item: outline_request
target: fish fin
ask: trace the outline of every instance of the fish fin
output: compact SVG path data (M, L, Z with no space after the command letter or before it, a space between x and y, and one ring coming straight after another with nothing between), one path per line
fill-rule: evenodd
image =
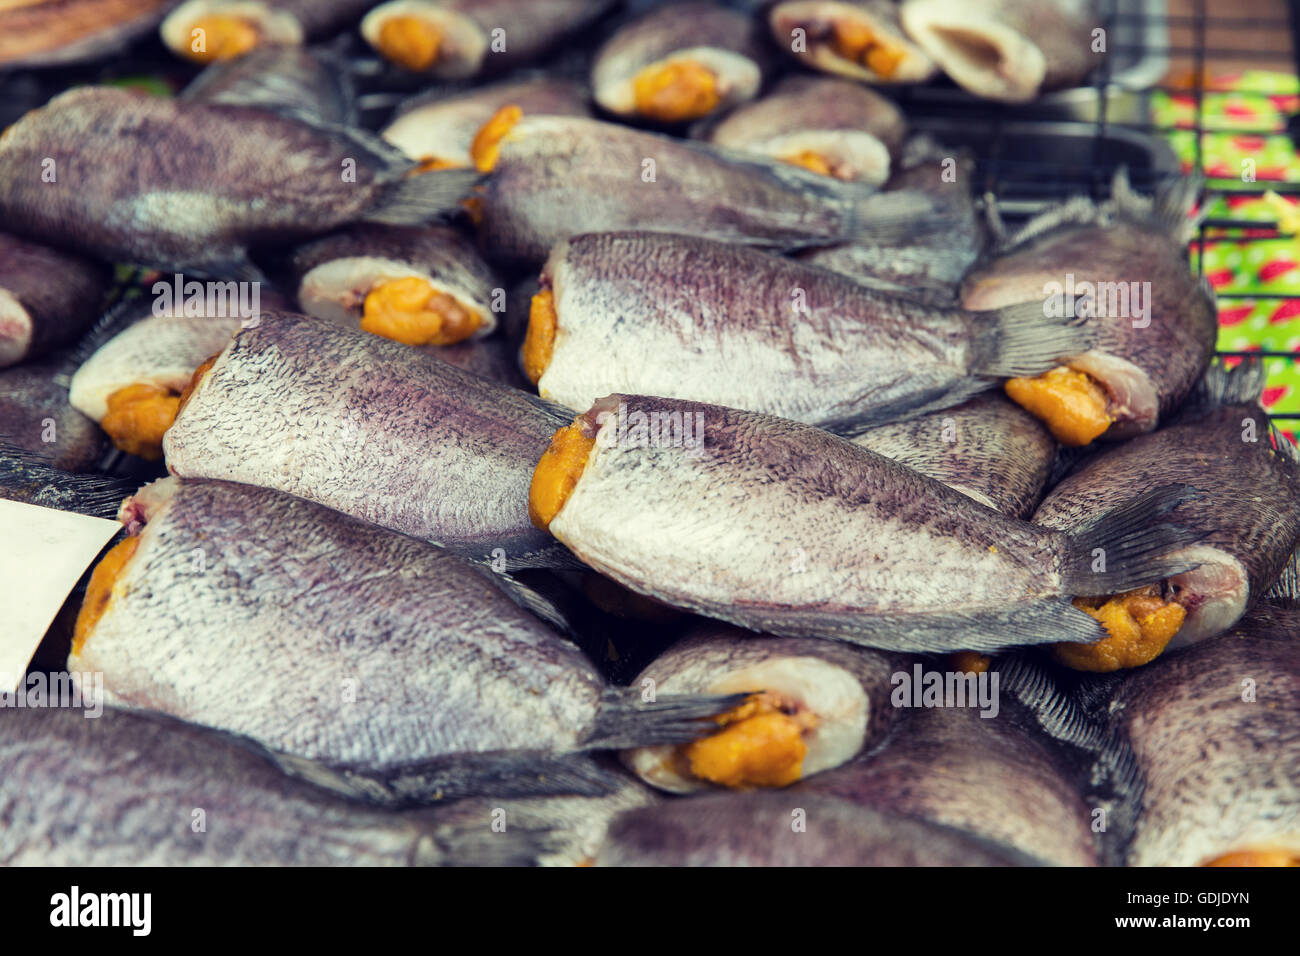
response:
M1190 216L1205 182L1200 173L1172 177L1162 182L1153 199L1143 196L1132 189L1126 168L1121 166L1116 171L1112 180L1111 200L1103 206L1104 213L1114 221L1126 222L1167 235L1174 242L1180 245L1188 243L1194 236L1204 215L1204 208L1195 216Z
M1084 353L1091 347L1095 334L1080 316L1047 316L1042 301L1036 300L985 312L970 312L976 323L977 357L972 368L977 374L1000 378L1038 375L1057 365L1064 359Z
M1275 448L1282 457L1300 466L1300 448L1283 434L1276 422L1270 421L1270 434Z
M461 201L469 196L472 188L483 176L477 170L452 168L403 177L392 182L385 187L375 206L366 213L363 221L391 225L417 225L448 217L459 210Z
M982 198L985 224L987 232L991 239L991 245L995 247L999 246L1007 241L1008 229L1002 216L998 199L995 193L988 191L983 194Z
M1291 555L1285 564L1279 576L1272 586L1263 596L1262 600L1267 603L1278 605L1287 608L1300 609L1300 546Z
M570 639L575 639L582 632L577 620L585 607L570 587L545 569L524 569L513 571L493 572L491 577L514 602L547 623Z
M1263 362L1257 357L1246 357L1230 369L1222 360L1216 360L1209 365L1198 384L1195 393L1189 401L1201 406L1221 406L1259 403L1265 385L1266 373Z
M38 453L15 447L0 436L0 489L28 488L32 494L14 498L34 505L91 516L115 520L122 502L138 490L138 483L99 473L71 473L54 467ZM0 491L0 498L9 498L13 491Z
M205 68L177 96L178 100L256 107L281 116L310 124L336 121L344 125L356 125L356 93L349 64L345 56L328 47L314 47L307 52L323 69L333 97L343 108L343 115L336 120L325 118L294 104L302 92L275 70L277 56L293 55L281 47L263 47L243 57L234 67L231 60L216 61ZM217 96L209 96L209 87L224 80L227 85ZM233 81L226 79L230 70L239 71ZM260 63L247 62L260 57Z
M999 688L1016 699L1039 728L1055 740L1089 751L1095 751L1104 741L1104 729L1100 721L1059 686L1052 673L1036 657L1026 653L999 655L990 665L990 669L996 669L1000 676Z
M486 796L509 798L568 795L585 796L606 796L616 791L623 781L620 774L580 752L559 754L543 751L520 750L454 754L432 759L378 768L323 762L285 753L275 753L270 756L284 772L334 792L370 804L394 808L431 805L464 798Z
M854 203L844 239L893 246L915 245L928 239L936 258L959 257L961 253L933 240L965 231L968 227L968 210L945 199L919 189L896 189L865 196Z
M1102 595L1131 590L1195 568L1197 564L1169 557L1170 553L1201 540L1208 532L1160 520L1180 505L1197 498L1199 492L1186 484L1169 484L1150 489L1102 513L1070 534L1071 543L1062 568L1062 579L1066 592L1072 595Z
M715 728L703 720L737 706L745 700L746 694L720 695L664 695L651 702L644 702L640 689L610 688L602 698L595 728L583 744L585 750L606 749L622 749L641 746L684 743L699 738Z
M480 824L462 823L448 824L432 819L418 842L411 863L416 866L497 867L536 866L542 856L557 851L562 845L559 835L550 829L524 828L513 825L502 831L493 830L491 816L486 816Z
M1028 220L1015 232L1006 237L1003 242L990 252L997 255L1004 255L1058 229L1104 224L1104 213L1099 205L1086 197L1078 196L1052 206Z

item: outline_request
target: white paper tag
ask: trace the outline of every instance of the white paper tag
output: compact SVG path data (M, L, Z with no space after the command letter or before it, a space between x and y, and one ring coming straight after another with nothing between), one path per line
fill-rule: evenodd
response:
M0 691L13 692L22 682L27 667L56 614L85 570L122 525L115 521L0 499L0 620Z

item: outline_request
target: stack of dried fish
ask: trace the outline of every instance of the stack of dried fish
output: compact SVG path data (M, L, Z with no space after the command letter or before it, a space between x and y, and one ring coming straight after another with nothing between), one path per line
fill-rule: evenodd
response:
M1188 271L1185 250L1199 183L1177 180L1144 198L1118 173L1109 201L1071 200L1006 233L976 215L972 155L910 133L888 89L945 74L977 95L1015 102L1082 81L1105 53L1087 0L681 2L655 5L565 0L191 0L179 4L76 1L0 9L0 68L92 61L158 25L167 49L206 67L174 98L96 84L49 96L0 139L0 498L117 519L122 527L46 634L29 680L49 681L61 706L0 712L0 863L799 865L1267 865L1300 862L1300 666L1294 597L1300 526L1300 463L1261 409L1259 364L1214 365L1214 296ZM1215 759L1187 759L1213 734Z

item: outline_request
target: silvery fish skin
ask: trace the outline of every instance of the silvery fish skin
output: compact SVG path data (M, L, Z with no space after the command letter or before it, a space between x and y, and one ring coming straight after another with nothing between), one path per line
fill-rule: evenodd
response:
M525 829L494 833L487 815L470 820L464 810L380 811L346 800L282 773L267 757L245 741L182 722L107 708L93 720L74 709L5 708L0 716L0 808L9 824L0 831L0 864L8 866L408 866L529 864L544 849L543 834Z
M1227 854L1252 849L1276 849L1300 859L1300 660L1300 614L1262 605L1227 635L1166 656L1125 676L1107 705L1114 729L1132 744L1144 786L1136 828L1127 847L1126 864L1134 866L1196 866Z
M151 484L124 503L119 517L138 541L104 603L83 611L68 663L70 673L103 673L104 701L116 706L153 710L255 739L299 772L377 801L397 803L490 793L503 796L605 792L608 773L586 769L585 750L691 738L708 727L692 720L729 707L736 698L665 698L643 707L639 692L611 690L581 652L525 610L491 580L493 576L444 551L280 492L225 482L182 482L171 477Z
M291 111L319 122L352 125L356 122L355 96L345 62L324 51L310 51L294 46L270 46L259 48L237 59L213 63L189 84L181 95L187 100L205 103L256 106L278 111Z
M1170 520L1203 530L1203 539L1179 554L1200 567L1162 582L1165 596L1186 609L1186 618L1165 652L1219 635L1230 628L1272 585L1300 542L1300 464L1289 441L1270 432L1268 415L1257 402L1265 380L1262 365L1257 362L1227 370L1216 364L1208 371L1199 401L1187 403L1172 425L1096 453L1053 489L1033 516L1036 523L1065 530L1080 527L1105 507L1100 503L1137 486L1177 481L1193 483L1202 493L1201 501L1180 506L1170 514Z
M32 2L7 3L0 11L0 72L11 69L75 64L112 53L153 28L159 21L172 0L32 0Z
M378 140L342 127L313 124L253 107L183 102L104 87L84 87L64 93L10 127L0 142L0 215L14 229L32 237L108 259L199 273L259 278L245 256L248 243L306 237L355 221L410 223L431 220L454 206L468 184L467 171L447 170L407 178L411 163ZM42 181L43 170L54 170L55 182Z
M872 84L917 83L926 81L937 72L937 67L924 50L907 37L900 24L897 4L889 0L784 0L773 4L768 14L768 22L775 43L810 68ZM899 57L884 74L857 57L848 57L834 47L838 25L840 29L864 30L877 39L883 38L887 47Z
M988 718L974 705L910 710L881 751L798 784L794 791L840 798L865 807L947 825L1012 847L1056 865L1094 866L1099 860L1091 828L1092 810L1084 800L1078 775L1041 734L1015 719L1009 706Z
M440 89L413 97L402 104L381 134L385 140L416 161L436 160L448 165L469 166L473 163L470 148L477 133L502 106L517 105L526 114L589 116L588 93L581 84L568 79L540 75L522 80L501 82L453 93Z
M898 657L828 641L764 637L727 625L707 621L697 626L642 671L629 685L643 688L649 680L657 692L678 694L771 693L815 718L817 723L802 735L807 751L801 762L801 778L807 778L840 765L872 747L887 735L898 712L889 703L890 677L901 665ZM624 754L625 763L648 783L676 794L715 789L708 781L681 772L671 763L674 747L658 746L635 749Z
M735 109L708 131L707 140L722 147L747 150L781 160L809 151L824 159L836 178L880 185L889 178L891 157L900 152L907 126L902 112L891 101L869 89L849 81L796 76L783 79L772 91L756 101Z
M58 510L74 512L94 517L114 518L124 497L135 491L135 483L97 473L75 473L63 470L56 460L52 465L48 459L9 442L8 437L0 434L0 498Z
M225 479L276 488L480 560L502 559L508 567L550 563L563 558L563 551L528 519L527 498L533 468L563 416L535 397L464 372L422 351L356 330L300 316L274 315L239 333L200 382L163 441L168 469L181 477Z
M707 795L687 800L668 800L647 808L625 812L613 821L595 864L599 866L1002 866L1041 865L1036 860L1014 850L947 827L856 806L851 803L807 793L761 791L749 793Z
M541 264L556 243L575 234L626 229L650 229L782 249L832 243L859 236L901 236L946 230L947 224L917 217L929 204L912 194L879 195L863 184L845 183L781 162L581 117L525 116L502 138L499 158L480 189L479 239L490 256L524 264Z
M840 273L877 289L945 305L957 305L962 277L978 259L985 245L985 231L976 208L971 183L975 164L967 157L949 157L936 145L921 141L906 146L899 168L886 185L886 190L909 190L925 194L950 226L945 232L925 234L900 242L860 240L850 243L806 250L797 255L802 261Z
M615 390L682 398L753 410L837 428L880 423L955 405L1022 368L1042 372L1087 349L1087 340L1061 319L1047 319L1038 305L1019 306L1013 313L979 315L884 294L826 270L737 245L688 236L621 232L579 235L557 246L542 272L542 285L550 288L556 317L554 346L537 383L541 396L578 410Z
M1098 341L1088 354L1070 360L1069 367L1090 374L1106 391L1112 423L1102 439L1126 438L1155 428L1158 417L1167 414L1181 402L1209 365L1218 331L1214 294L1207 283L1190 275L1185 244L1196 222L1187 216L1200 185L1195 179L1177 180L1163 187L1153 201L1132 193L1122 172L1116 177L1112 199L1099 206L1080 198L1048 211L1031 221L985 263L978 264L965 279L962 302L968 309L990 309L1014 302L1045 301L1052 290L1088 281L1098 287L1096 314L1086 320ZM1145 315L1114 315L1125 310L1134 313L1133 295L1145 300ZM1100 283L1117 283L1103 291Z
M96 423L71 406L67 381L69 370L62 360L56 359L0 370L0 441L59 470L78 471L90 468L99 461L106 449L105 438Z
M642 70L687 61L701 66L715 76L717 103L705 114L687 117L693 119L719 114L758 95L767 56L761 44L757 22L747 14L710 3L685 1L660 5L618 28L593 56L591 84L595 100L605 110L621 117L640 117L633 81Z
M991 393L978 396L960 405L904 421L877 426L849 437L851 441L926 475L1007 516L1028 519L1043 495L1058 448L1048 430L1034 417L1001 395ZM1116 501L1123 493L1106 500ZM1127 492L1132 486L1116 491Z
M515 67L546 53L568 35L595 21L613 5L612 0L392 0L373 6L361 22L361 36L376 50L382 52L380 35L386 21L395 17L414 17L433 27L440 33L436 58L417 71L443 78L465 78Z
M73 341L88 329L97 317L111 277L110 269L91 260L0 231L0 368L39 357L53 349Z
M322 37L360 18L373 4L372 0L187 0L171 11L161 25L160 34L165 45L179 56L206 61L211 56L225 55L205 50L196 56L194 29L208 16L232 17L251 26L257 33L257 47L302 45L306 40Z
M900 651L980 650L1065 639L1092 642L1104 635L1100 623L1069 605L1069 597L1096 589L1101 580L1147 584L1188 565L1160 557L1195 537L1159 516L1190 494L1185 486L1147 491L1126 502L1078 537L1008 518L904 466L814 427L745 411L654 397L614 395L602 400L575 421L576 432L593 441L581 469L567 474L573 489L548 518L550 531L587 565L638 592L721 620L783 636L832 638ZM1108 554L1107 571L1093 567L1095 547Z
M497 328L497 313L494 309L494 292L500 285L489 266L482 259L473 245L450 227L434 226L412 227L358 225L299 246L292 254L291 265L297 300L303 311L316 317L356 326L361 321L364 299L374 286L388 280L413 277L425 279L433 289L451 295L462 307L479 315L481 324L472 336L479 339L492 333Z
M1034 98L1039 92L1080 84L1103 60L1105 50L1095 50L1101 23L1094 0L905 0L900 11L902 23L909 36L926 51L955 82L979 97L1020 103Z

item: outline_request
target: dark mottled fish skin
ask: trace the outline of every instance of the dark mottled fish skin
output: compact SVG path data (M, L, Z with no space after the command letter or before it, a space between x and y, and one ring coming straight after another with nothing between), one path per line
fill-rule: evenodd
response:
M65 363L56 359L0 370L0 441L57 469L76 471L89 469L99 461L107 447L106 439L97 424L70 405Z
M490 561L498 548L508 567L548 563L563 557L553 540L532 525L526 507L532 471L554 432L567 419L535 397L464 372L420 350L328 322L288 314L265 317L258 326L242 330L212 368L163 439L168 469L180 477L217 478L277 488L394 530L443 545L467 557Z
M537 384L542 397L581 409L607 393L625 391L682 398L753 410L836 428L882 423L954 405L997 384L1013 365L1045 372L1064 357L1086 351L1086 340L1062 319L1047 319L1037 305L1021 306L1015 315L977 315L882 293L830 271L731 243L652 232L616 232L577 236L556 247L541 276L552 289L558 329L551 357Z
M1218 330L1214 296L1207 283L1190 275L1185 243L1196 222L1187 215L1200 187L1196 179L1175 180L1161 189L1154 201L1132 193L1122 170L1116 177L1112 199L1099 206L1080 198L1039 215L966 277L962 301L967 308L988 309L1019 301L1045 301L1047 283L1065 284L1067 273L1073 273L1075 282L1120 283L1131 290L1150 282L1149 326L1135 327L1136 318L1094 316L1087 321L1098 337L1092 351L1068 364L1097 378L1108 394L1116 420L1102 438L1124 438L1147 431L1181 402L1209 365Z
M849 436L853 442L903 464L1009 516L1027 519L1043 495L1057 450L1056 442L1039 420L1000 394L990 393L976 397L960 405L901 422L883 425ZM1132 489L1132 485L1108 500L1112 503Z
M472 165L470 149L477 132L504 106L517 105L527 115L590 115L589 95L584 86L576 81L538 74L525 79L500 82L464 91L450 92L443 88L436 88L403 101L382 133L384 139L415 160L434 158L464 166Z
M750 151L777 158L794 155L807 147L843 164L852 177L880 185L889 177L891 156L899 154L906 131L906 120L894 102L856 83L836 79L795 76L784 79L762 98L733 110L707 131L706 140L719 146Z
M976 207L971 187L974 164L968 158L939 155L937 146L918 145L919 155L909 156L914 146L909 142L899 168L886 185L886 191L901 190L915 191L927 195L937 211L951 226L944 232L917 236L904 243L866 240L807 250L798 254L803 261L838 272L877 289L945 305L957 305L962 278L980 256L985 245L985 231Z
M472 243L453 228L441 226L404 227L361 224L299 246L291 255L293 282L300 307L309 314L338 321L360 323L365 296L378 281L408 275L426 278L437 288L452 292L458 300L478 313L484 321L474 337L483 337L496 330L497 314L493 309L493 292L501 285Z
M833 638L897 651L986 649L1067 639L1092 642L1104 634L1098 622L1070 606L1068 597L1096 589L1101 580L1149 583L1187 565L1160 556L1195 539L1193 534L1160 518L1164 511L1190 494L1186 486L1145 491L1120 506L1078 538L1008 518L923 475L820 429L755 413L662 398L616 395L604 399L577 420L578 428L596 441L571 492L548 529L588 566L643 594L745 627L784 636ZM698 429L689 442L673 440L668 424L677 415ZM1094 570L1092 554L1098 546L1107 550L1107 571ZM658 440L650 438L648 421L657 422Z
M407 178L411 163L377 139L343 127L313 124L254 107L184 102L105 87L83 87L60 95L10 128L0 143L0 215L17 232L104 258L198 273L257 278L244 253L247 243L301 238L356 221L417 222L432 219L455 204L469 183L467 171L449 170ZM41 182L46 159L54 160L57 182ZM344 181L349 159L355 166L355 182Z
M253 106L305 116L317 122L354 126L357 119L355 94L346 62L325 50L310 51L294 46L271 46L259 48L237 59L213 63L189 84L180 96L186 100L203 103Z
M649 680L657 693L687 694L771 692L817 717L817 725L803 735L807 752L800 769L804 779L833 768L872 748L889 733L899 712L890 703L891 676L911 659L829 641L761 636L718 622L702 622L659 656L630 682L630 686L644 688ZM626 752L623 760L648 783L677 794L716 788L709 782L680 774L665 761L672 755L672 747L648 747Z
M0 13L0 73L11 69L66 65L87 61L117 51L155 26L174 0L38 0L28 3L9 3Z
M1245 618L1227 635L1166 656L1125 676L1107 705L1113 728L1132 744L1144 787L1137 826L1127 846L1126 864L1137 866L1195 866L1230 852L1257 847L1283 848L1300 854L1300 615L1293 611L1263 607Z
M620 116L638 116L631 82L641 70L689 49L693 60L713 70L720 80L720 101L711 113L717 114L756 96L769 55L761 40L758 21L745 13L711 3L682 0L658 6L619 27L594 54L590 79L594 98L605 110Z
M650 229L782 249L827 244L861 235L902 235L947 229L947 223L917 218L924 199L910 194L879 195L863 184L844 183L788 164L586 118L526 115L502 140L499 161L481 186L480 241L491 256L526 265L539 265L556 243L574 234L627 229Z
M954 829L873 810L812 794L783 791L709 795L685 800L669 800L647 808L629 811L614 819L595 863L600 866L1014 866L1042 864L1021 853Z
M545 849L545 833L523 827L494 833L489 818L438 810L380 811L338 797L284 774L249 742L178 721L108 708L90 720L79 709L5 709L0 717L0 814L9 822L0 832L0 866L369 866L528 865ZM204 830L194 828L201 810Z
M99 263L0 231L0 368L39 357L57 347L71 342L87 330L97 317L111 277L111 270Z
M917 83L926 81L938 71L929 56L905 34L899 21L898 5L892 0L783 0L771 4L767 14L774 43L810 68L873 84ZM875 70L837 54L829 44L835 21L843 18L849 22L868 26L876 33L886 36L904 57L890 76L884 76ZM796 49L796 38L802 48Z
M0 498L54 509L79 513L94 517L114 518L123 500L135 491L136 483L100 474L68 472L41 456L9 442L6 436L0 435Z
M451 28L444 32L454 35L460 46L452 58L441 57L428 71L434 75L449 78L468 78L482 73L497 72L523 65L556 47L565 37L596 21L614 5L614 0L439 0L435 3L411 2L407 0L394 0L372 6L360 25L362 36L374 47L383 20L394 14L423 13L440 15ZM493 49L493 31L504 31L505 49Z
M1015 848L1056 865L1091 866L1099 862L1091 828L1091 809L1084 801L1078 779L1042 736L1016 719L1009 706L1001 707L997 715L985 718L975 706L910 710L882 750L796 785L796 791L840 798L861 806L954 827Z
M1031 100L1040 92L1079 84L1104 60L1104 52L1094 52L1095 33L1102 25L1094 0L906 0L900 11L903 28L954 81L979 97L1016 102ZM959 33L963 42L954 43L949 31ZM973 42L977 49L972 53L968 44Z
M234 483L164 480L148 486L124 504L119 517L139 542L104 611L68 660L71 673L102 673L106 703L156 711L256 739L309 779L357 790L357 795L392 804L480 794L527 795L601 791L605 773L585 770L584 749L689 739L708 726L691 719L722 711L738 698L664 698L643 707L639 693L611 690L581 652L521 607L483 571L447 552L282 493Z
M1136 487L1173 482L1194 483L1202 495L1195 503L1185 503L1170 513L1169 520L1201 530L1203 538L1182 554L1201 566L1167 582L1167 594L1187 609L1187 619L1166 650L1217 636L1231 627L1273 584L1300 542L1300 464L1287 450L1284 439L1270 434L1268 415L1257 402L1265 379L1262 364L1257 362L1227 370L1212 365L1199 402L1189 402L1172 425L1096 453L1053 489L1033 516L1036 523L1065 530L1081 526L1105 508L1103 503Z

